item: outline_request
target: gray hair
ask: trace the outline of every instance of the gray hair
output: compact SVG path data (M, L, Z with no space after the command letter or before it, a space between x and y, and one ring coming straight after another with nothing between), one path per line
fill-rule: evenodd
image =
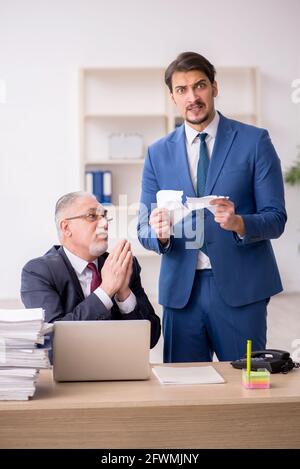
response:
M60 222L64 217L64 215L67 209L70 208L77 199L85 197L92 197L96 199L96 197L92 194L88 192L84 191L76 191L78 192L74 192L68 193L60 197L57 201L55 207L55 220L58 236L61 241L61 235Z

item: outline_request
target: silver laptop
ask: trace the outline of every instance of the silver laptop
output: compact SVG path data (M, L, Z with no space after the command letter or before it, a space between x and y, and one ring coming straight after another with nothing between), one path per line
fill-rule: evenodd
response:
M144 380L149 378L150 374L149 356L150 348L150 322L146 320L121 320L117 321L59 321L54 324L53 355L53 364L54 380L59 381L90 381L113 380Z

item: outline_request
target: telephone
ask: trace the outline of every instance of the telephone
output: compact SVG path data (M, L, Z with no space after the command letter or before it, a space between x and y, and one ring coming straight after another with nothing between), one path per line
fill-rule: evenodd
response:
M251 354L251 370L255 371L260 368L265 368L271 373L280 373L278 372L286 373L294 368L298 368L300 364L293 361L291 357L289 352L273 349L268 349L260 351L253 351ZM234 368L242 369L247 367L247 361L245 356L245 358L233 361L231 364Z

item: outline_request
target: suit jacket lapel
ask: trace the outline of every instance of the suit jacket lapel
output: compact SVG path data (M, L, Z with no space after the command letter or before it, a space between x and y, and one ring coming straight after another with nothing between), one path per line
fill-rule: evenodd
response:
M217 132L216 138L210 163L207 177L205 195L211 194L216 183L218 177L225 161L235 136L237 131L232 129L230 121L220 114L220 119ZM218 195L227 195L225 194L215 194Z
M76 292L82 300L84 299L84 295L79 281L76 273L71 264L64 251L62 246L57 250L60 255L69 273L73 283Z
M191 178L189 168L186 148L185 137L184 124L178 128L173 137L168 143L168 147L171 154L173 158L176 169L176 171L181 182L181 185L185 195L190 197L194 197L196 196L195 192Z
M83 301L84 298L84 294L78 278L76 273L69 260L64 251L63 247L62 246L57 250L60 255L70 275L73 282L73 284L77 294L78 294ZM98 268L99 272L100 272L106 259L108 255L108 253L106 252L98 258Z

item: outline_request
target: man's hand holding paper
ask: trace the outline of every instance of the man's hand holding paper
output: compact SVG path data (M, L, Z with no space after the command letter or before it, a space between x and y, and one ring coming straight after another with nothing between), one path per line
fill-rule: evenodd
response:
M171 220L170 211L166 208L160 208L156 207L152 212L150 216L149 222L151 226L155 232L157 237L160 242L164 245L168 243L170 239L172 222Z
M182 202L183 191L165 190L157 191L157 208L154 209L150 217L150 224L156 233L158 238L163 244L168 242L173 225L192 211L206 208L212 212L215 218L216 223L219 223L221 228L227 230L237 232L240 236L244 236L245 230L242 217L236 214L234 203L226 196L220 196L212 195L201 197L187 197L185 205Z
M156 193L157 204L157 208L152 211L149 222L156 234L159 241L164 245L168 243L173 232L173 226L191 211L185 207L182 202L183 191L167 190L161 190Z
M241 237L245 235L245 228L243 218L235 213L235 207L234 203L226 198L216 198L218 199L211 200L209 204L215 207L215 221L221 225L219 226L223 229L236 232Z
M156 234L159 241L164 245L168 244L171 235L173 231L173 227L179 221L193 211L207 209L211 211L214 216L215 222L219 224L222 229L235 232L242 237L245 233L244 223L242 217L236 214L234 203L226 196L220 196L212 195L201 197L187 197L185 205L182 202L183 191L167 190L162 190L157 192L157 207L152 211L149 222Z
M208 195L210 196L198 197L187 197L186 206L191 210L198 210L203 209L205 208L209 210L215 215L216 210L215 206L211 205L211 202L215 200L224 200L229 199L229 197L212 195Z

